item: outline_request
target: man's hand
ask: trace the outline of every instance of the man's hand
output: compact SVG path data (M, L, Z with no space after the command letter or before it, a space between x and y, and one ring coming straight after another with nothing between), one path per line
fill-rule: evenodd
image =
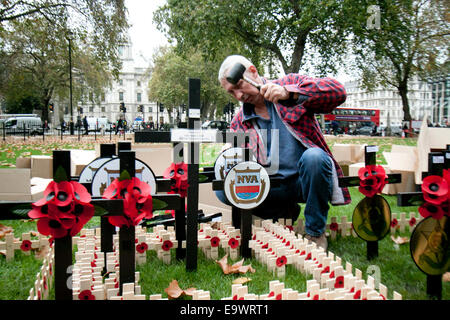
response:
M289 99L289 93L284 87L274 83L267 83L261 87L260 91L261 95L263 95L264 99L265 99L274 103L278 103L279 100L285 100Z

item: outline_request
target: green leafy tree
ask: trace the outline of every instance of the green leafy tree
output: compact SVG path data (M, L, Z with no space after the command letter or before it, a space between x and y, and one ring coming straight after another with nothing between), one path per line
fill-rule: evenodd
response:
M48 104L53 97L68 97L69 71L68 38L71 37L72 57L72 65L75 101L87 93L96 92L95 96L100 96L99 92L106 86L112 76L117 77L121 66L118 49L119 45L125 41L125 32L128 28L126 17L126 10L122 0L79 0L5 1L0 2L0 53L5 62L0 64L0 77L3 81L0 85L0 94L7 97L12 88L25 83L20 75L26 78L27 85L22 87L31 96L38 97L44 119L48 119Z
M205 61L201 54L193 50L187 55L182 55L176 52L173 47L162 47L154 57L149 84L149 98L154 101L158 101L164 104L168 109L170 114L174 108L183 104L187 105L188 97L188 78L197 78L201 80L201 119L207 118L211 119L223 114L223 107L229 102L229 98L226 93L221 87L217 79L217 75L219 64L211 61Z
M337 65L341 61L346 51L345 46L347 31L343 26L347 18L342 15L341 1L281 0L262 1L258 0L232 1L225 0L168 0L166 5L162 6L154 15L154 19L157 23L160 30L166 33L168 37L176 42L178 50L182 52L189 52L193 47L211 60L216 60L224 51L238 53L248 56L257 67L263 62L269 67L269 72L274 73L278 72L277 61L285 73L297 72L307 64L314 66L320 72L324 73L328 71L336 72Z
M379 1L371 5L362 0L347 0L344 5L346 15L351 16L355 19L349 22L348 27L353 32L353 51L355 55L355 65L361 73L363 85L370 90L379 84L395 87L401 97L405 121L411 120L408 98L408 83L415 75L423 79L437 72L448 60L450 27L448 17L448 5L445 1L411 0L397 0Z

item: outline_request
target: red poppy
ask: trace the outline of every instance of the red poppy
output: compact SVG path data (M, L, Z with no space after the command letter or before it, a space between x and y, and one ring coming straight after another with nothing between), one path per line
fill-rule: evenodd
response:
M373 197L376 193L377 195L379 187L377 184L377 178L374 176L370 176L364 180L360 181L359 191L364 195L368 197Z
M363 194L368 197L372 197L376 194L381 192L384 187L386 183L387 176L383 167L378 165L377 166L373 165L368 165L368 166L360 168L358 172L358 175L360 179L360 184L359 191Z
M415 225L417 221L415 217L411 217L409 221L409 224L411 227Z
M141 243L136 246L136 250L140 253L142 254L143 253L147 251L148 249L148 245L144 242Z
M391 224L391 228L394 228L398 226L398 221L395 217L393 220L392 218Z
M128 227L133 226L133 224L131 220L123 216L109 216L108 218L108 222L112 225L118 227Z
M339 276L337 277L336 278L336 282L335 280L334 288L343 288L344 286L344 276Z
M420 206L418 210L422 217L426 218L430 216L435 219L437 220L441 219L444 215L445 213L441 206L439 205L435 205L431 203L427 202L426 202Z
M43 193L44 197L36 202L35 201L34 205L39 206L46 204L51 201L54 200L55 196L55 188L56 182L52 181L50 181Z
M422 187L421 187L423 192L426 193L439 197L442 196L447 195L448 191L449 191L449 187L446 180L442 177L436 175L432 175L425 178L424 178L422 183Z
M321 272L321 274L326 273L328 273L330 271L330 267L328 266L324 268Z
M143 203L146 202L151 192L151 187L146 183L142 181L135 177L133 177L127 187L127 192L132 195L135 200L139 203Z
M187 169L187 163L181 162L177 164L173 163L163 172L163 177L167 179L171 179L171 193L175 193L180 194L181 197L186 197L188 188L187 177L188 170Z
M75 200L86 204L91 202L91 196L87 189L81 184L75 181L70 181L70 183L72 186Z
M353 299L358 300L361 298L361 290L359 290L354 294Z
M330 230L333 231L337 231L339 226L338 227L338 223L334 222L330 224Z
M216 237L212 237L210 241L211 243L211 247L218 247L220 243L220 238Z
M119 180L117 179L115 179L106 189L103 194L102 197L108 199L118 199L120 196L120 191Z
M95 296L92 294L90 290L84 290L83 292L82 290L78 296L79 300L96 300Z
M370 176L373 175L374 171L376 174L376 166L372 165L368 165L364 167L361 167L358 171L358 175L360 179L360 180L364 180Z
M31 250L31 248L32 244L30 240L23 240L21 245L20 248L22 251L26 252Z
M50 235L56 238L61 238L67 235L70 228L72 228L75 223L75 219L66 219L53 217L51 218L43 217L38 220L37 224L37 228L39 232L43 235Z
M426 193L428 192L423 192L423 197L425 201L431 203L431 204L440 205L444 202L448 200L447 196L446 194L442 196L436 196L432 194Z
M164 241L161 248L163 249L161 250L168 251L173 247L173 245L172 241L168 240L167 240L165 241Z
M230 240L229 238L228 244L230 247L230 248L234 249L238 247L239 243L235 238L231 238Z
M73 227L72 227L69 235L74 236L79 233L84 226L93 216L95 211L94 206L90 204L86 204L76 203L72 212L72 213L75 217L75 223Z
M277 257L276 263L277 267L281 267L285 265L287 263L287 259L284 255L282 256L278 258Z

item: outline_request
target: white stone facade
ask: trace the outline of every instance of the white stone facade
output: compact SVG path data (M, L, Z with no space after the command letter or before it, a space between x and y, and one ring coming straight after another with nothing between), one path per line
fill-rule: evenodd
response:
M351 81L344 84L347 94L347 99L342 107L355 108L374 108L380 110L380 127L386 127L388 114L390 118L391 126L402 127L403 115L402 100L396 88L386 88L378 87L372 92L362 89L357 81ZM417 80L409 81L409 90L408 95L411 117L415 120L422 120L425 113L431 114L433 102L432 97L432 89L430 84Z

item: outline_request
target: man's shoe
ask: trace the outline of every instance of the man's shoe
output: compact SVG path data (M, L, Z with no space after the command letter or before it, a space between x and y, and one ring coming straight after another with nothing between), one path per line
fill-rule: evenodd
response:
M322 233L321 235L317 237L309 235L310 234L305 234L304 238L306 238L310 243L313 242L319 247L321 247L325 250L323 251L327 251L327 245L328 247L327 239L325 233Z

